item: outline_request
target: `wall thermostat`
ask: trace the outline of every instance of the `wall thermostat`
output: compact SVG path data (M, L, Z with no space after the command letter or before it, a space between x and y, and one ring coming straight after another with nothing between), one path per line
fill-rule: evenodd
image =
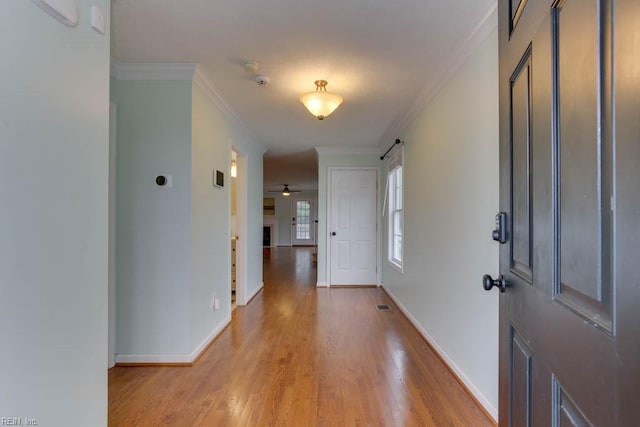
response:
M213 173L213 183L214 187L216 187L220 188L224 187L224 174L222 171L216 170Z
M172 188L172 176L170 175L159 175L155 177L155 182L158 187L168 188Z

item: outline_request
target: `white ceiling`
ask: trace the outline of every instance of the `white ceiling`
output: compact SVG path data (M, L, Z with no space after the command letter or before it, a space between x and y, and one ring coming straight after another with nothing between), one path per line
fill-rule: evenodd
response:
M118 62L194 62L200 64L203 72L257 141L268 148L265 164L265 187L285 183L296 185L296 176L289 177L281 171L289 169L286 160L314 162L316 157L308 155L313 147L383 147L395 140L395 134L420 97L432 90L474 31L495 7L496 0L328 0L322 1L300 0L117 0L112 3L112 55ZM301 94L315 89L313 82L318 79L328 80L328 90L342 95L345 102L330 116L321 122L307 112L298 99ZM260 63L259 73L270 77L269 85L260 88L242 68L241 61L248 59ZM299 169L301 184L309 180L308 165ZM267 170L280 174L276 177L267 175ZM268 166L269 161L277 161L276 167Z

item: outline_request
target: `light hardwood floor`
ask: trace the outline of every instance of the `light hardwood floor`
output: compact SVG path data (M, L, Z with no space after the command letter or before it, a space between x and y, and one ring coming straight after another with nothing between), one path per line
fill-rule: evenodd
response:
M249 305L235 309L231 324L193 367L116 367L109 371L109 426L158 425L193 426L484 426L492 423L383 292L376 288L315 289L316 275L311 248L276 248L265 257L264 290ZM392 311L378 311L375 304L389 304Z

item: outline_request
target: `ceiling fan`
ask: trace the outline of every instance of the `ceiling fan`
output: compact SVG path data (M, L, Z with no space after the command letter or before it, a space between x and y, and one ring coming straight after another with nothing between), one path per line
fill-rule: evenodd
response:
M287 183L282 185L284 186L282 191L268 191L271 193L280 193L284 196L288 196L292 193L302 192L299 190L290 190Z

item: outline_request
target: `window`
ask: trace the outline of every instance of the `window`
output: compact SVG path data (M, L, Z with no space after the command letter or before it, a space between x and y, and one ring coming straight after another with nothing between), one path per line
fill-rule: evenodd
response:
M388 182L389 218L389 238L388 242L389 252L389 261L398 267L402 269L403 254L403 168L401 164L392 169L389 173Z
M296 202L296 240L311 240L311 202L304 200L300 200Z

